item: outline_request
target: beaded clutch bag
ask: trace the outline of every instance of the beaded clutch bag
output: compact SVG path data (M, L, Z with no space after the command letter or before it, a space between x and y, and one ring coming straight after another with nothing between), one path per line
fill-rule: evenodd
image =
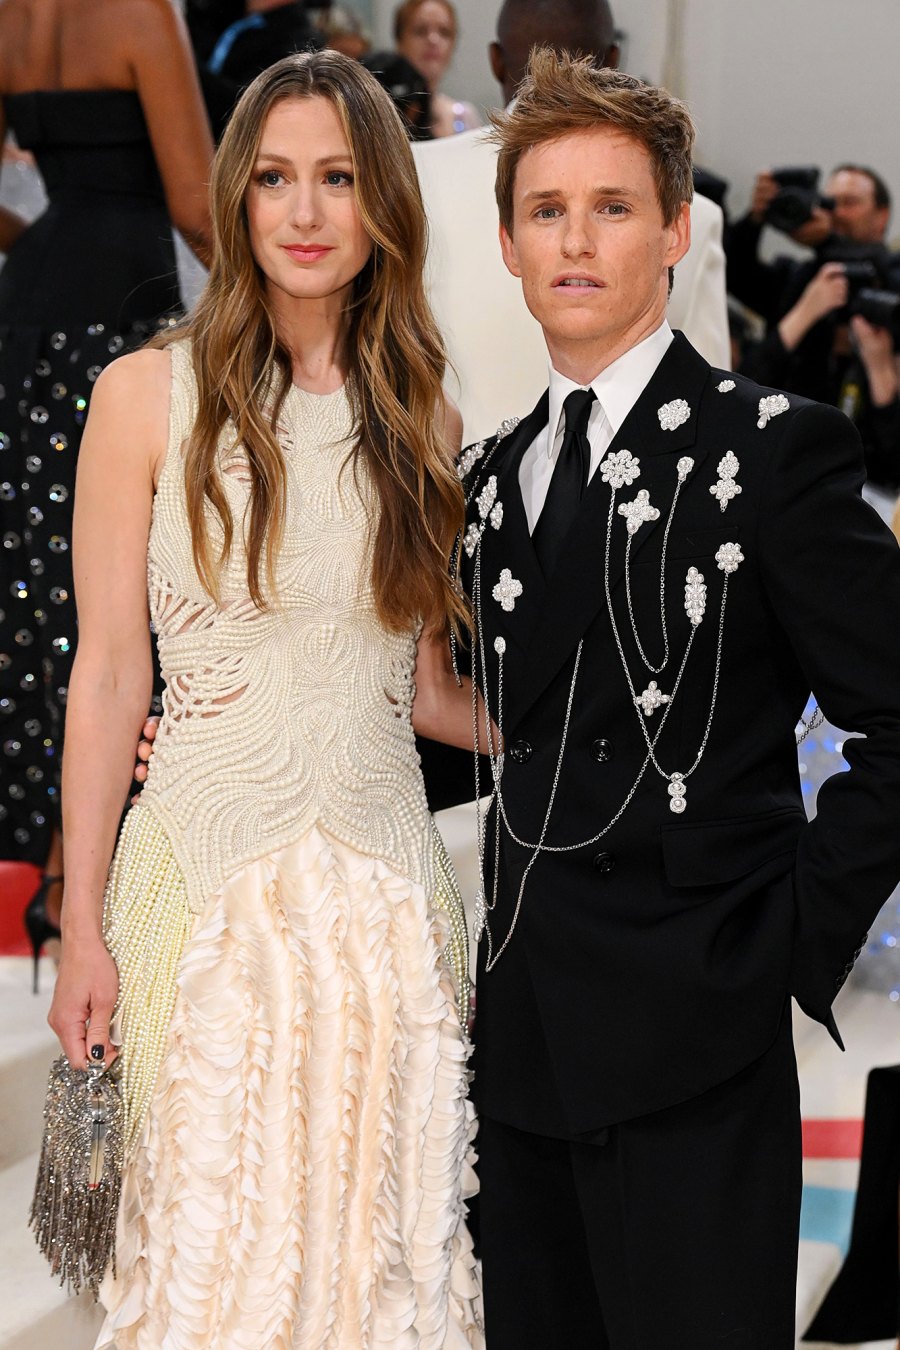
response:
M44 1110L44 1130L40 1160L29 1223L54 1275L75 1294L89 1288L96 1300L99 1286L114 1252L114 1242L123 1160L122 1108L117 1062L107 1069L104 1063L74 1070L63 1054L52 1064Z

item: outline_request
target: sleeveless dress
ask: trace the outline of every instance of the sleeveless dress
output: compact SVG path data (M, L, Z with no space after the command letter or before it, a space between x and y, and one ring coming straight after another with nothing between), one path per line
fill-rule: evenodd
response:
M180 450L194 419L196 390L188 346L171 346L173 375L169 448L155 499L149 546L149 590L166 687L163 716L144 792L125 820L105 898L107 940L119 966L123 1079L131 1152L123 1180L114 1276L109 1273L100 1292L108 1313L96 1347L186 1350L454 1350L483 1345L477 1277L461 1194L472 1120L456 984L443 948L452 934L434 904L436 849L411 727L415 634L389 634L377 618L370 578L374 501L363 469L347 464L353 420L346 392L317 396L291 386L278 420L288 473L286 528L277 566L278 605L259 612L247 596L244 552L235 547L217 606L203 590L193 565ZM237 523L247 502L246 460L225 434L220 447L222 478Z
M104 91L33 91L3 97L4 113L21 146L34 151L48 196L47 208L14 245L0 271L0 744L0 856L43 864L58 815L59 752L77 630L71 568L71 517L77 455L93 384L103 367L124 350L141 344L164 316L180 309L172 229L139 97L132 90Z

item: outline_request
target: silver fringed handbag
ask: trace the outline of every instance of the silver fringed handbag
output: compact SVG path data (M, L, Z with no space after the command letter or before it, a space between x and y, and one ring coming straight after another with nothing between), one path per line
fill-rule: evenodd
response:
M44 1110L44 1129L40 1161L29 1221L39 1247L50 1263L53 1274L75 1295L88 1288L97 1300L99 1285L114 1254L114 1243L123 1161L122 1109L117 1061L108 1070L104 1063L74 1070L63 1054L52 1064Z

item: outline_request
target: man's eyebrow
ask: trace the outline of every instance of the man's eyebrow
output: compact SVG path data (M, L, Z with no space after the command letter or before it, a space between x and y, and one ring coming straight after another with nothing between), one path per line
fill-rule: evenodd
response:
M601 185L593 189L595 195L599 196L634 197L638 195L634 190L621 186L609 186ZM525 200L533 201L551 199L565 194L561 188L534 190L527 191L524 195Z

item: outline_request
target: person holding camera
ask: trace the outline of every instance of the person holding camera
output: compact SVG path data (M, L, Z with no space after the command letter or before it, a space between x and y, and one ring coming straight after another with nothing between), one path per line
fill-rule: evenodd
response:
M757 175L749 213L732 227L728 242L728 290L768 321L766 339L746 356L742 369L753 378L840 407L858 425L865 447L868 479L875 488L894 495L900 486L900 404L894 334L900 329L900 296L895 292L897 260L891 258L884 243L890 211L890 197L884 181L873 170L846 164L833 171L819 196L817 169L778 170ZM759 239L768 223L815 250L814 258L802 263L783 255L767 263L758 257Z

